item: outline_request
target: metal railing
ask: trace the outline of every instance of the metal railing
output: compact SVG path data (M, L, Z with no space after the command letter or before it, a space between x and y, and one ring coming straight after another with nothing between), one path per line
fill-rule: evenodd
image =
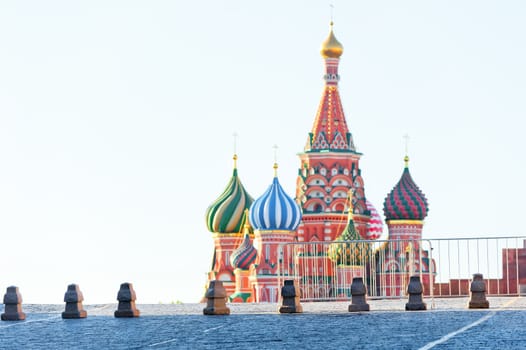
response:
M526 237L500 237L498 238L476 238L446 239L354 241L310 242L287 243L280 246L279 279L280 285L284 279L295 279L301 289L301 301L315 301L348 300L350 296L350 286L354 277L362 277L367 287L369 298L405 298L410 276L419 274L425 295L431 297L467 296L473 273L483 273L488 295L513 295L526 294Z
M437 296L464 296L469 295L469 287L473 273L482 273L486 284L487 295L517 295L526 294L526 237L492 237L488 238L430 239L433 249L432 253L436 268L436 275L433 293Z

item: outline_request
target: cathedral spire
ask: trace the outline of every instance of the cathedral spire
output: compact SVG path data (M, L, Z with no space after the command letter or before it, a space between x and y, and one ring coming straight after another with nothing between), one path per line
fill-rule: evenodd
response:
M305 148L305 152L334 152L349 152L356 153L356 151L351 133L349 132L338 90L338 82L340 78L338 73L339 59L343 52L343 46L336 38L333 31L333 23L331 20L329 35L323 42L320 52L325 62L324 89L312 130L309 134L309 138Z

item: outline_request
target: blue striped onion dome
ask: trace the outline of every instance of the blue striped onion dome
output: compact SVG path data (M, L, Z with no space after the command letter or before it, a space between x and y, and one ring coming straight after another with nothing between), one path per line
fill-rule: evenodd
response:
M237 233L241 231L245 221L244 211L250 207L254 200L245 189L238 176L237 168L234 168L232 176L223 193L208 208L206 212L206 219L207 227L210 232L223 233Z
M251 264L255 262L257 255L257 251L251 243L250 238L248 233L245 233L244 239L240 246L235 250L231 253L230 260L231 265L234 269L238 268L242 270L248 270Z
M301 217L301 209L295 201L285 193L278 180L277 176L275 176L272 183L262 196L255 200L250 209L250 214L249 218L251 224L254 229L263 230L282 230L293 231L298 227Z

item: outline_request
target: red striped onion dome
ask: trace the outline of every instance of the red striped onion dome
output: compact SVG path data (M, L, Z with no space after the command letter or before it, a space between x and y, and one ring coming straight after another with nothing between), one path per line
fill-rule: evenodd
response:
M249 234L245 232L244 240L237 249L233 251L230 257L230 261L231 265L234 269L238 268L242 270L248 270L251 264L255 262L257 255L257 251L254 247L250 240Z
M383 223L382 218L376 209L369 200L366 200L366 207L370 212L371 216L367 226L365 239L375 240L381 237L383 230Z
M210 232L223 233L240 233L244 223L244 211L250 207L254 200L247 192L239 179L236 166L234 167L233 174L223 193L210 205L206 211L206 219L207 227ZM234 156L234 161L238 158Z
M384 202L384 214L387 220L422 220L428 215L428 205L427 200L423 192L418 187L413 180L408 169L408 162L409 158L406 156L404 160L406 164L401 178L398 183L394 186L393 190L389 193Z

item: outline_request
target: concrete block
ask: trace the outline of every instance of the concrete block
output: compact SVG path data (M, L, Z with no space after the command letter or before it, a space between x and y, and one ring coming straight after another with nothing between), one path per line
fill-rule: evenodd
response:
M302 313L303 311L302 305L300 303L300 292L299 287L294 280L285 280L284 285L281 290L282 304L279 309L279 313Z
M84 300L83 295L79 288L77 284L70 284L65 294L64 298L64 302L66 302L65 310L62 314L62 319L78 319L87 317L87 312L83 308L82 301Z
M114 317L121 318L139 317L140 311L136 309L135 301L136 299L136 294L133 287L132 283L122 283L117 296L117 300L119 301L118 308L114 313Z
M205 294L205 297L207 301L207 306L202 310L205 315L230 315L230 309L226 305L227 294L222 282L218 280L214 280L209 282L209 286Z
M470 286L470 300L468 304L468 309L485 309L489 308L489 302L486 298L486 287L485 283L483 279L483 275L479 273L473 274L473 279Z
M405 306L406 311L418 311L427 309L427 305L423 301L423 287L419 276L415 275L410 277L410 282L408 288L409 299Z
M370 311L370 305L366 301L366 294L367 292L366 287L363 282L363 277L354 277L351 286L351 304L348 309L349 312L353 312Z
M17 286L11 286L7 288L6 293L3 300L5 306L4 308L4 312L0 316L1 321L14 321L25 320L26 316L22 309L22 297Z

